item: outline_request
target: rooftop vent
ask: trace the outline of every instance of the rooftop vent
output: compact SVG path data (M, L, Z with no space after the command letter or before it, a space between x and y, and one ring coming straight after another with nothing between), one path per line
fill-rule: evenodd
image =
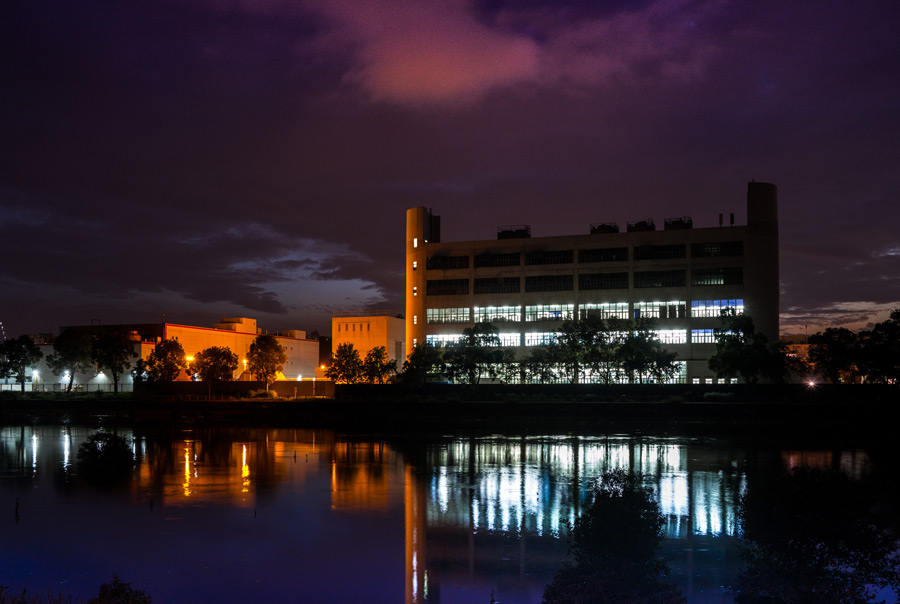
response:
M619 233L620 231L618 224L614 222L609 222L605 223L592 223L590 226L590 234L602 234Z
M638 232L655 231L656 229L655 224L652 218L648 218L647 220L636 222L631 223L627 223L627 232Z
M509 225L507 226L499 226L497 232L497 239L500 240L506 239L531 238L530 225Z
M666 218L664 221L664 230L675 230L692 229L692 218L689 216L682 216L684 217Z

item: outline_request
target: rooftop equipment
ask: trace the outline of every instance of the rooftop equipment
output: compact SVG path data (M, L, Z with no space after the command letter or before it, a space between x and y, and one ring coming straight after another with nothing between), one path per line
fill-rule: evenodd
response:
M530 238L531 236L530 225L508 225L506 226L499 226L497 232L497 240L509 239Z
M689 216L682 216L684 217L666 218L664 221L664 230L675 230L692 229L692 218Z
M619 233L620 231L618 224L614 222L608 222L606 223L592 223L590 226L590 234L604 234Z
M652 218L645 219L647 220L631 223L627 223L627 232L638 232L655 231L656 229L655 224Z

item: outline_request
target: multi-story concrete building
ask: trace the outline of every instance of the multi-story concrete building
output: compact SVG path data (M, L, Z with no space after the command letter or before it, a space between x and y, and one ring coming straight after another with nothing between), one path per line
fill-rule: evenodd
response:
M407 210L406 251L406 341L408 353L418 342L430 342L439 346L454 342L465 328L479 322L490 322L499 329L501 345L517 348L520 359L533 347L550 342L563 320L596 315L606 318L650 317L656 319L659 339L677 355L682 368L677 380L709 384L715 379L706 362L716 349L712 330L720 325L720 310L731 307L752 317L758 330L774 342L779 336L779 274L777 190L773 184L750 182L747 195L747 225L711 227L694 229L690 217L666 219L662 231L650 220L628 224L625 233L612 223L592 224L588 234L531 238L529 226L499 228L497 240L441 242L440 218L422 206Z
M348 343L353 345L363 359L372 348L384 346L389 360L396 360L399 368L403 365L405 358L405 325L402 315L388 311L335 311L332 318L332 354L342 344Z

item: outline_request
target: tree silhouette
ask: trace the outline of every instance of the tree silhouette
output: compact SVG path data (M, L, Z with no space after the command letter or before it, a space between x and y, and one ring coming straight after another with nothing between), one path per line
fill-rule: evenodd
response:
M685 601L677 588L664 580L669 568L657 554L662 538L663 519L658 505L649 490L641 487L641 475L619 469L601 475L593 492L591 504L572 526L570 536L570 552L575 562L565 564L544 590L543 604L591 604L596 603L625 604L679 604Z

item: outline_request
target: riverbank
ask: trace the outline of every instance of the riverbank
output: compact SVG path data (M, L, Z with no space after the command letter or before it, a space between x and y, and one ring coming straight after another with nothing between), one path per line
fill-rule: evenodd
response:
M322 427L346 432L415 435L432 435L453 432L485 434L500 432L527 434L580 434L602 430L607 433L626 431L698 437L711 433L764 437L778 435L829 437L856 442L886 441L893 438L891 414L895 405L879 401L828 402L808 401L782 402L753 401L741 402L703 401L476 401L339 401L333 400L247 399L182 401L103 397L79 399L24 399L4 400L0 406L0 424L72 423L106 425L248 425L264 427Z

